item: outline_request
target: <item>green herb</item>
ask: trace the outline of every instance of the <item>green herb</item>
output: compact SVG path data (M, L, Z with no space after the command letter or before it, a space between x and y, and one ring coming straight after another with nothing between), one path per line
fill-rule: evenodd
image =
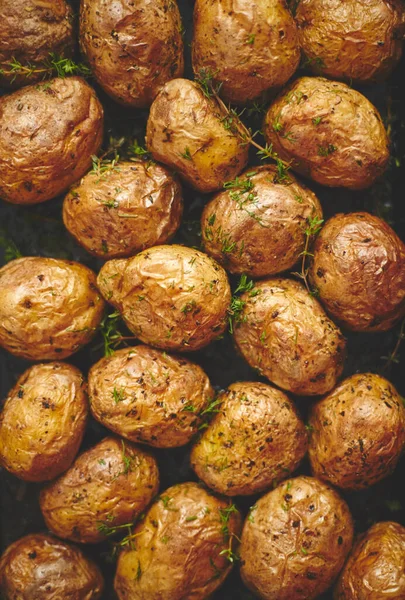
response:
M186 146L184 153L180 153L180 156L185 159L191 161L192 161L192 157L190 151L191 150L187 147Z
M54 76L63 77L71 75L80 75L84 77L91 77L91 71L87 66L82 63L77 63L68 58L64 58L55 53L49 53L49 57L43 61L38 66L28 62L23 64L14 57L7 63L3 69L0 69L0 74L5 75L13 75L11 82L14 82L17 77L21 76L27 79L34 74L40 74L43 79Z
M134 458L131 456L126 454L126 448L125 443L122 439L121 443L122 445L122 450L121 454L124 465L124 469L123 473L119 473L122 474L126 475L129 473L133 471L134 465Z
M197 305L195 300L191 300L193 301L189 301L181 308L181 312L184 314L187 314L195 310Z
M178 512L180 510L177 508L172 508L170 505L173 499L173 498L166 495L165 496L161 496L160 495L159 500L162 501L163 505L166 510L174 512Z
M195 516L186 517L185 521L187 522L191 522L197 520L198 518L199 517L195 515Z
M248 280L247 276L243 274L240 279L231 300L231 304L228 310L229 333L233 334L235 326L245 321L247 318L242 316L247 301L241 299L237 294L248 293L250 297L255 297L261 291L254 288L254 284L253 280Z
M137 580L139 581L142 575L141 564L138 558L138 566L137 570L136 579Z
M235 504L231 504L224 508L219 508L219 515L221 528L220 530L222 534L227 541L230 535L229 526L230 519L233 513L238 513L238 510Z
M107 517L107 522L99 521L97 523L97 530L105 536L109 537L114 535L121 530L126 529L130 529L133 527L133 523L127 523L120 525L110 525L108 521L112 521L112 518L108 519Z
M328 144L327 146L319 146L318 149L318 155L324 157L326 157L333 153L337 150L337 147L332 144Z
M308 551L303 547L302 546L301 551L303 555L308 555Z
M219 93L221 88L222 84L214 85L214 79L218 72L218 70L213 72L209 69L204 68L199 70L198 76L196 77L195 81L199 86L204 94L207 98L211 98Z
M255 40L255 34L250 34L247 39L247 44L253 45Z
M112 356L113 353L116 346L119 345L123 338L122 334L118 329L118 325L121 317L120 313L116 311L104 317L100 325L100 330L102 335L104 347L104 355L107 357Z
M322 120L322 117L314 117L312 120L313 124L316 126L320 124Z
M0 229L0 245L4 250L4 258L6 262L16 259L23 257L21 253L12 239L7 236L6 232L2 229Z
M256 504L251 507L249 512L248 519L249 522L254 523L255 521L254 516L254 512L257 508L257 506Z
M125 400L124 393L124 388L121 388L121 390L117 390L115 386L112 393L112 395L114 400L116 404Z
M106 465L106 463L104 459L101 459L97 462L101 465Z
M310 244L314 237L316 237L322 227L324 220L316 216L307 218L306 222L306 226L304 230L305 238L305 242L304 249L301 253L302 258L301 265L301 272L297 272L293 273L302 279L308 292L312 295L314 294L309 285L308 280L308 268L306 265L306 258L309 256L313 256L309 249ZM314 207L313 211L316 209Z

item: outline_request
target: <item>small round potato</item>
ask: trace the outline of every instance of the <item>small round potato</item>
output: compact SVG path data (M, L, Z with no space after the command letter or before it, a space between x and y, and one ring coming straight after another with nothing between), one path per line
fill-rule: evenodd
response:
M0 464L16 476L27 481L45 481L53 479L70 467L79 449L85 430L88 412L88 402L83 376L77 368L60 361L32 366L20 377L15 386L10 392L0 413Z
M230 504L210 494L202 487L195 483L183 483L167 489L147 512L143 521L138 523L133 532L136 542L132 549L126 548L119 556L115 580L115 589L119 600L182 600L186 599L203 600L209 597L222 583L230 571L233 553L241 527L240 515L234 504Z
M255 494L269 488L277 481L284 479L298 467L307 450L307 436L304 424L299 417L293 404L284 393L268 385L260 383L243 382L233 384L217 398L221 401L218 413L192 449L191 456L191 464L200 479L216 492L230 496Z
M338 487L346 489L362 489L374 484L390 474L395 468L405 446L405 408L396 390L386 379L375 374L367 373L353 375L345 380L328 395L313 406L309 420L311 430L309 450L309 457L314 475Z
M9 95L0 97L0 198L14 204L35 204L49 200L62 193L72 184L82 177L92 163L92 155L97 154L103 138L103 110L93 89L80 77L55 78L45 84L27 86Z
M334 592L334 600L399 600L405 598L405 528L398 523L392 522L379 522L372 526L366 533L361 536L355 545L341 574Z
M345 187L351 189L363 189L371 186L384 171L389 160L389 140L381 118L376 108L360 93L343 83L330 81L319 77L301 77L288 86L269 108L265 118L264 131L267 142L273 145L273 150L278 153L279 157L290 163L293 169L323 185L331 187Z
M238 179L240 184L217 194L207 205L203 212L201 223L202 238L206 252L218 261L231 273L246 274L252 277L260 277L277 274L293 267L304 250L306 238L305 232L308 218L322 220L322 209L316 195L289 175L290 180L287 185L277 180L277 169L273 166L254 168L244 173Z
M318 480L310 477L301 476L287 481L259 499L253 507L244 525L240 549L242 578L250 590L263 600L311 600L316 598L330 586L342 567L352 544L353 534L353 523L348 507L336 492Z
M146 143L149 150L154 158L174 169L192 186L203 193L220 190L225 182L233 179L247 165L249 145L241 143L241 138L234 130L237 117L233 117L235 125L231 128L226 126L227 111L212 98L208 98L198 84L185 79L175 79L166 84L153 103L151 107L147 125Z
M71 189L65 198L63 206L63 221L68 230L87 251L96 256L103 258L127 257L153 245L162 244L170 240L180 225L183 204L180 184L165 168L155 163L137 161L116 163L106 170L101 177L95 171L91 171Z
M227 313L231 299L231 292L226 273L214 260L198 250L178 245L163 245L153 247L138 254L134 258L108 261L102 268L98 276L98 282L102 295L120 311L129 329L143 342L163 349L186 352L200 349L224 332L227 322Z
M115 438L106 438L99 443L79 456L69 470L42 490L40 496L40 505L47 527L59 537L83 543L95 543L105 540L106 536L115 533L115 529L127 523L131 524L143 511L158 491L159 483L159 475L156 461L152 456L131 443Z
M187 444L197 432L201 422L200 413L206 409L214 393L207 376L200 367L184 358L175 357L147 346L140 345L135 347L118 350L110 357L103 358L90 369L89 376L89 392L92 414L99 422L124 438L158 447L177 447Z
M100 571L96 564L85 556L80 549L48 535L40 534L32 534L19 539L7 548L0 561L0 592L6 600L97 600L101 598L104 587L104 582Z
M388 225L373 214L361 213L338 214L327 221L316 240L313 249L313 258L309 273L310 280L318 291L320 300L329 314L347 328L356 331L382 331L390 329L405 313L405 245Z
M32 360L49 360L66 358L78 350L92 339L101 321L105 305L97 290L95 273L80 263L65 260L39 257L24 257L10 262L0 269L0 345L16 356Z
M244 304L239 320L234 329L234 339L239 350L250 365L278 386L299 395L318 395L326 393L334 387L342 372L345 355L345 340L337 326L327 317L319 303L309 294L301 283L290 279L273 278L257 282L253 290L242 295L241 299Z

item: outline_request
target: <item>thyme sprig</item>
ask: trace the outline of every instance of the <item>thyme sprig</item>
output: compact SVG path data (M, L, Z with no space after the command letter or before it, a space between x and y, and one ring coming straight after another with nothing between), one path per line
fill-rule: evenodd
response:
M23 64L14 57L7 63L5 63L5 67L0 68L0 75L13 76L11 82L13 83L18 76L22 76L28 79L34 74L40 74L43 80L53 76L64 77L72 75L80 75L84 77L91 77L91 70L84 63L77 63L71 59L63 57L55 53L49 53L49 57L43 61L40 65L34 65L30 63Z
M308 274L309 268L307 264L307 257L311 257L314 255L310 251L310 245L321 229L324 222L325 221L317 216L307 218L304 231L305 237L305 242L304 249L301 253L301 268L300 272L292 273L302 279L308 292L312 295L316 295L316 290L311 289L308 282Z

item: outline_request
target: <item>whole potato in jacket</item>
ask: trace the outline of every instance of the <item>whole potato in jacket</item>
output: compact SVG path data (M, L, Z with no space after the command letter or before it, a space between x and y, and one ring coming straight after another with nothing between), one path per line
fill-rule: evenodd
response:
M90 269L79 263L66 260L41 257L25 257L11 261L0 269L0 345L13 354L31 360L49 360L66 358L78 350L92 339L102 319L105 305L96 287L96 276Z
M265 117L264 130L266 140L281 159L291 163L293 169L323 185L331 187L345 187L351 189L363 189L371 186L384 172L389 158L389 140L381 118L376 108L359 92L342 83L332 81L319 77L301 77L286 88L270 107Z
M93 89L80 77L54 78L41 85L32 85L0 98L0 198L14 204L36 204L53 198L64 191L81 177L92 164L92 155L97 154L103 138L103 110Z
M112 3L107 3L103 0L82 0L80 11L80 41L82 52L87 58L97 81L112 98L122 104L138 108L150 106L154 98L167 81L183 74L184 63L181 19L176 0L137 0L135 4L132 0L122 0Z

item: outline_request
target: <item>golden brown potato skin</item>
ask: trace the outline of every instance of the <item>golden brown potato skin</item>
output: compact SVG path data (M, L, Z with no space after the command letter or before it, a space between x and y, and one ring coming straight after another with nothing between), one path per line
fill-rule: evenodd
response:
M101 0L85 0L81 2L80 15L80 40L82 52L87 58L97 81L112 98L123 105L139 108L148 107L165 83L171 79L182 76L184 68L183 47L181 19L176 0L136 0L120 0L111 4Z
M312 283L319 292L319 297L329 314L346 328L356 331L384 331L393 327L398 319L405 314L405 245L388 225L377 217L367 213L337 214L327 221L316 240L312 251L314 255L310 269L309 276Z
M345 340L337 326L327 317L319 303L309 294L301 283L290 279L278 278L270 278L256 283L253 290L242 295L241 300L246 303L240 316L241 322L234 327L234 339L239 350L249 364L277 386L299 395L320 395L332 389L342 373L345 356Z
M311 428L309 451L309 457L314 475L338 487L346 489L363 489L380 481L394 470L405 446L405 408L395 388L384 378L371 373L353 375L345 380L332 392L313 406L309 420Z
M184 79L175 79L166 84L152 104L147 124L146 142L149 150L154 158L174 169L191 185L203 193L219 190L227 180L232 180L246 166L248 158L248 144L241 145L240 135L224 127L223 119L227 117L227 111L212 98L207 98L197 83Z
M221 585L231 569L231 564L224 553L230 548L235 548L236 538L240 534L241 524L240 514L235 506L210 494L201 486L195 483L183 483L167 489L147 512L145 519L137 524L133 532L137 543L133 549L124 550L119 556L115 580L115 589L119 600L203 600Z
M69 468L79 449L85 430L88 412L88 403L85 383L82 375L77 368L62 362L53 362L34 366L25 371L7 397L0 416L0 464L16 476L27 481L45 481L53 479Z
M364 534L357 541L341 574L334 592L334 600L400 600L405 598L405 528L396 522L379 522L374 525Z
M389 160L389 140L381 118L375 107L361 94L343 83L331 81L320 77L301 77L288 86L269 108L265 118L264 131L267 142L272 144L281 159L290 162L293 169L323 185L331 187L345 187L351 189L363 189L371 186L384 171Z
M354 82L362 83L385 79L390 74L402 55L402 40L404 32L404 8L401 0L336 0L300 0L297 7L296 15L300 44L313 71L334 79L346 79L349 83Z
M304 424L298 415L294 405L284 393L268 385L256 382L242 382L233 384L217 398L221 401L217 414L194 446L191 453L191 465L200 479L216 492L230 496L255 494L271 487L274 482L284 479L296 469L307 451L307 436Z
M32 85L0 98L0 198L14 204L36 204L53 198L64 191L84 174L90 166L92 161L91 156L97 154L102 141L103 131L103 110L92 88L80 77L54 78L41 85Z
M227 323L227 313L231 298L230 286L225 271L214 260L198 250L178 245L164 245L153 247L138 254L134 258L109 261L102 267L98 276L98 285L103 296L120 311L129 329L143 342L162 349L185 352L199 349L207 345L225 330Z
M103 525L111 528L128 523L132 523L143 511L158 491L159 483L159 474L155 459L149 454L135 445L116 438L108 437L79 456L69 470L42 490L40 496L40 505L47 527L59 537L82 543L95 543L105 540L105 535L102 530Z
M290 78L298 67L300 56L300 51L296 24L284 1L280 0L242 0L235 5L233 0L197 0L194 7L194 34L192 48L193 69L197 77L202 69L213 74L215 83L222 84L220 92L225 100L237 104L244 104L255 99L268 89L283 86Z
M177 447L188 443L197 432L202 422L200 415L215 395L207 376L199 366L182 357L177 357L144 345L139 345L135 347L118 350L110 357L103 358L89 370L89 395L91 399L91 410L93 417L106 427L125 438L157 447Z
M0 591L4 594L5 600L97 600L101 598L104 587L104 582L100 570L93 561L86 557L79 548L61 541L51 536L42 534L32 534L19 539L8 547L0 561Z
M201 222L202 239L205 251L219 262L231 273L246 274L254 278L277 274L293 267L303 252L305 245L305 233L308 218L322 220L322 208L316 196L307 188L298 182L289 174L290 181L287 185L277 180L277 171L274 166L249 169L239 177L240 181L252 182L245 187L251 190L240 187L219 192L206 206L203 212Z
M263 600L311 600L316 598L328 588L341 569L352 544L353 534L353 525L351 516L347 505L334 490L314 478L302 476L287 481L259 499L244 524L240 549L242 578L250 590Z
M181 188L179 182L162 166L155 163L136 161L134 162L122 162L112 166L100 176L96 171L90 171L84 178L71 188L64 201L63 208L63 218L65 226L78 242L91 254L105 259L130 256L148 247L168 242L179 227L182 214L183 204Z

